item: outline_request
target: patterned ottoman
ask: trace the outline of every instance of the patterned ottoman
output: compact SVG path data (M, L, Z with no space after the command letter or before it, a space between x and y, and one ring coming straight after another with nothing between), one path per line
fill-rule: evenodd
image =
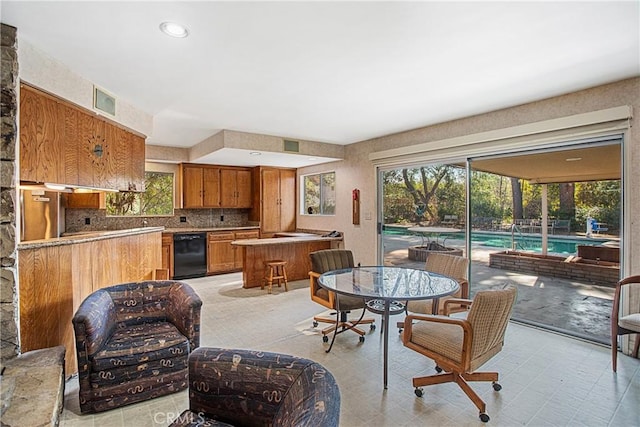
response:
M333 375L321 365L311 360L283 354L246 350L201 347L189 355L189 396L190 408L182 413L171 425L172 427L240 425L245 426L338 426L340 409L340 393Z

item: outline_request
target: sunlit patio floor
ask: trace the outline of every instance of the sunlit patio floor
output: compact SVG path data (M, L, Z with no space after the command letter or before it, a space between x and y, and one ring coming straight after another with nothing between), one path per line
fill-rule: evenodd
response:
M479 290L503 286L508 283L515 284L518 289L518 296L512 319L536 325L542 325L557 331L603 343L610 343L610 318L614 288L576 281L509 271L489 267L489 254L499 249L473 244L471 250L472 263L470 281L470 291L472 295ZM409 260L407 247L421 244L421 238L416 236L398 235L384 235L384 262L388 265L423 267L424 262ZM464 248L464 242L447 240L447 246Z

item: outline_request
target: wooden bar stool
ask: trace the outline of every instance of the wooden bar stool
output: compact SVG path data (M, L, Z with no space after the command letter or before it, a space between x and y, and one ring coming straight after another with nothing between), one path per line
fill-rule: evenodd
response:
M269 261L265 261L265 268L266 270L265 279L262 285L261 284L261 289L264 289L264 282L266 282L268 287L268 294L272 293L272 288L274 280L276 280L279 288L282 280L284 283L285 291L288 291L286 267L287 262L282 260L271 260Z

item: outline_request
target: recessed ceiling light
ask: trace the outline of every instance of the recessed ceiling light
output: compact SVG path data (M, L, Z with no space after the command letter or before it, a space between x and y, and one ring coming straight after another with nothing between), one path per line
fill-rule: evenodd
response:
M175 23L171 22L164 22L159 25L161 31L166 34L172 37L181 38L186 38L189 34L187 28L180 24Z
M262 154L259 152L255 152L256 151L248 153L252 156L258 156Z
M311 161L315 161L318 160L314 157L310 157L306 160Z
M565 161L570 162L579 161L583 159L580 157L575 157L573 158L566 158Z

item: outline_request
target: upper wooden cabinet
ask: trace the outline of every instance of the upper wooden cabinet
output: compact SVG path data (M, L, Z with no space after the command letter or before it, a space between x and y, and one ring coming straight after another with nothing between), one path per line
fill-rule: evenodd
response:
M23 85L20 92L20 179L37 182L62 183L65 178L65 114L64 110L56 100L48 96L44 96L32 89Z
M221 171L221 203L222 207L250 208L252 205L251 182L251 170L247 169L229 169L223 168Z
M220 207L220 169L216 167L210 167L199 165L181 164L183 187L183 208L203 208Z
M93 192L91 193L63 193L63 198L66 208L96 209L106 209L106 192Z
M269 237L278 232L287 231L294 231L296 227L296 169L283 169L259 167L254 170L253 180L254 186L259 188L254 193L254 206L248 218L253 221L260 221L261 236Z
M144 191L144 177L145 143L144 139L88 111L48 94L23 84L20 91L20 181L44 182L119 190Z
M246 168L238 168L190 164L181 164L183 188L183 208L248 208L252 206L251 189L251 170Z

